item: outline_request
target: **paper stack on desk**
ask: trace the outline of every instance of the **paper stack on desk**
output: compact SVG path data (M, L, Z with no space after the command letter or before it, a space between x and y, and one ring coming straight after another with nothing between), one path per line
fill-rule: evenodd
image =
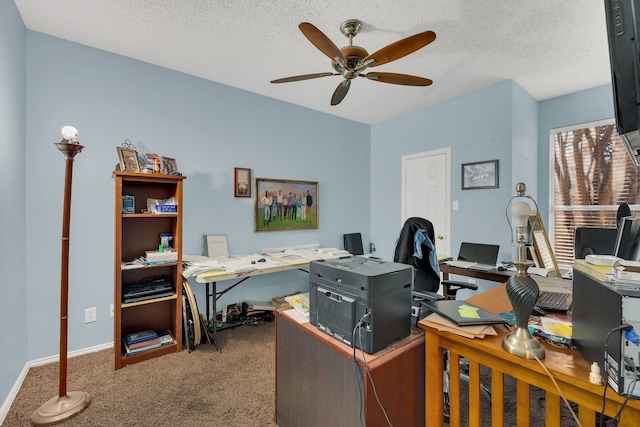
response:
M433 313L424 318L421 322L426 324L440 331L450 332L470 339L477 338L483 338L488 335L497 335L495 328L491 325L458 326L454 323L436 313Z

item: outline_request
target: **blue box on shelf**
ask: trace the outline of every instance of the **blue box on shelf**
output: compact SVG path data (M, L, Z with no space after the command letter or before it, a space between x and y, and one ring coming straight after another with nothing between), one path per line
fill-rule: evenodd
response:
M131 214L135 213L135 197L132 195L122 195L122 213L127 214Z
M177 205L167 205L160 204L155 206L156 210L156 212L161 213L176 213L177 211Z

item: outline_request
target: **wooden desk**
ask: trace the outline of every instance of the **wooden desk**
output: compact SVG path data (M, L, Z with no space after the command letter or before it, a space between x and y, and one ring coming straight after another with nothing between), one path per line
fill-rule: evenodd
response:
M221 351L216 341L217 329L215 319L217 311L217 300L218 296L217 287L217 282L237 279L237 281L227 288L224 292L228 291L251 277L293 270L300 270L308 273L309 261L303 263L291 264L282 263L271 260L263 267L258 267L254 270L235 273L230 273L222 271L213 271L201 273L194 276L195 281L206 285L206 315L207 321L211 320L210 315L210 300L213 313L213 322L214 326L210 335L211 341L219 352Z
M511 276L516 273L509 271L483 271L466 268L457 267L444 263L440 263L439 268L442 274L443 280L449 280L449 275L454 274L496 282L505 283L508 279Z
M561 399L554 385L538 362L514 356L502 349L502 340L507 332L502 332L496 337L489 337L479 340L466 339L451 333L440 332L419 321L419 327L425 330L425 379L426 383L425 410L427 426L442 426L444 421L443 412L443 386L444 350L448 350L450 359L450 414L450 426L455 427L460 426L460 388L459 361L462 356L469 361L469 423L471 427L480 426L480 365L491 368L492 402L491 426L504 426L504 374L516 379L517 407L517 426L522 427L530 426L530 385L546 391L546 426L560 426ZM543 362L553 375L566 398L579 405L578 416L583 427L596 427L596 413L602 410L604 386L591 384L589 380L590 365L577 350L562 350L543 344L547 355ZM468 299L476 305L497 314L512 309L503 284ZM622 413L620 426L637 426L640 419L640 400L630 399ZM605 414L611 417L615 415L624 399L609 388L607 392Z
M412 328L413 333L403 340L392 343L386 348L372 355L365 354L366 363L371 373L371 379L367 374L361 351L356 349L357 365L353 361L353 349L319 330L308 322L300 324L286 313L291 309L277 309L276 315L276 422L280 427L299 426L311 427L318 426L389 426L377 402L373 386L393 426L424 426L424 334L418 328ZM362 413L364 424L359 419Z

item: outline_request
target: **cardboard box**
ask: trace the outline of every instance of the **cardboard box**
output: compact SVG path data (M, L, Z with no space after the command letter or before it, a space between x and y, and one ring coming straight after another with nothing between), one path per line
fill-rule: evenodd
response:
M623 280L636 281L640 282L640 262L624 260L620 260L615 263L613 267L613 275L614 279Z

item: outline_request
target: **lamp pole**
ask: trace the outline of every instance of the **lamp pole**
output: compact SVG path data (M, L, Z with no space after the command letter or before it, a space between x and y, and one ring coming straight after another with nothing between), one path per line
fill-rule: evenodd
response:
M60 314L60 347L59 380L59 391L58 396L51 399L40 406L31 416L31 423L35 426L42 426L55 424L73 417L89 406L91 398L88 393L79 391L67 392L67 346L68 324L68 295L69 261L69 239L70 217L71 197L73 166L74 157L85 148L76 141L77 131L71 127L75 134L70 135L64 131L70 132L67 126L63 130L63 140L55 144L65 157L65 178L62 231L61 281Z

